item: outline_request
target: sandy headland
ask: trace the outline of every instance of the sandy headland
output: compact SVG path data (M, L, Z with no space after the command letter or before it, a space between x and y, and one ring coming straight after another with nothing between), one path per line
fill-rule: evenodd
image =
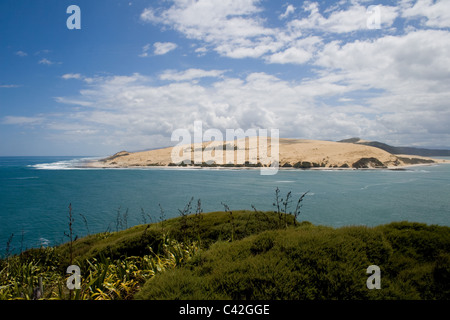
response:
M243 139L231 141L213 141L187 145L157 149L147 151L133 152L121 151L109 157L87 163L88 167L99 168L167 167L238 167L245 168L270 166L268 159L279 159L279 168L318 169L398 169L416 165L426 165L446 162L444 160L412 155L404 155L392 154L379 148L359 144L328 141L280 138L278 146L278 156L272 153L270 137L266 148L258 148L258 137L248 137Z

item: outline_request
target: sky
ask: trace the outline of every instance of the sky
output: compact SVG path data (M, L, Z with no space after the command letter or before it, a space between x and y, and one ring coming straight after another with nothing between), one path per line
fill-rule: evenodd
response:
M331 1L260 0L1 0L0 5L0 156L106 156L122 150L133 151L176 145L170 138L175 129L192 129L195 121L201 121L204 129L243 129L278 129L281 138L319 139L335 141L352 137L379 141L398 146L411 146L450 149L450 0L414 0L386 1L351 0ZM79 6L79 14L67 10L70 5ZM68 28L77 22L80 28Z

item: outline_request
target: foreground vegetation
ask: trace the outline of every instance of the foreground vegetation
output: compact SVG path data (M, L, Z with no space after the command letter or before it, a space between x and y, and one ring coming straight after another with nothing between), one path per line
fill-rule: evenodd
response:
M139 225L125 230L92 235L55 247L32 249L0 260L0 299L450 299L450 228L409 222L399 222L373 227L354 226L334 228L297 221L297 211L287 213L285 200L274 204L276 210L272 212L250 211L231 211L225 204L222 212L203 213L199 210L192 212L191 203L182 210L179 217L156 223ZM369 275L365 271L370 264L381 267L381 290L368 290L365 284ZM81 289L68 291L66 268L74 263L81 269Z

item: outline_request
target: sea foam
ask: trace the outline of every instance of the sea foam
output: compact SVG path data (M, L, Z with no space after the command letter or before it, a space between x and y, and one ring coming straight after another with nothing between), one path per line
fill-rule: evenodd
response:
M99 158L78 158L80 159L76 159L60 161L48 163L43 163L31 165L29 167L40 170L71 170L81 169L85 169L89 168L85 166L86 163L93 160L97 160Z

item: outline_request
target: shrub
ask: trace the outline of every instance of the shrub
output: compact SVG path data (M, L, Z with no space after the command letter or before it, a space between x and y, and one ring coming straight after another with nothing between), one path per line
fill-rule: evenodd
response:
M302 162L300 161L296 163L295 162L294 167L297 168L307 169L312 167L312 164L309 162L306 161Z
M146 284L136 298L141 299L210 299L216 297L223 299L400 299L449 299L449 255L447 238L450 229L445 227L440 228L411 223L392 224L373 228L361 227L347 227L336 229L303 223L295 228L291 227L285 230L266 231L234 242L216 242L207 250L202 252L181 269L158 275ZM366 269L372 264L380 266L382 274L382 290L367 290L366 285L367 276ZM400 230L409 230L411 242L405 247L398 242L403 238L395 235ZM436 256L428 251L434 243L425 244L433 237L429 234L435 234L435 238L443 241L438 247Z
M386 168L386 166L380 161L376 158L373 157L369 158L362 158L354 163L352 165L353 168L368 168L372 167L377 168Z

